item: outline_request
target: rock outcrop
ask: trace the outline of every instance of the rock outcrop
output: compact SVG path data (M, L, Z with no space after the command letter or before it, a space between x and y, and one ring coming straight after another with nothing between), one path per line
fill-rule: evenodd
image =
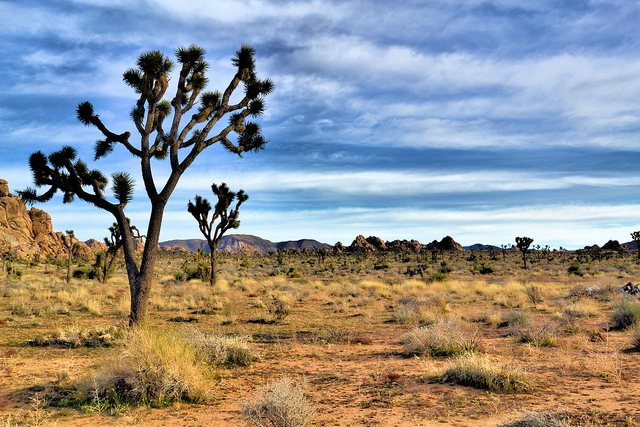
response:
M29 211L23 200L19 197L10 193L8 182L0 178L0 251L9 252L20 258L32 258L37 257L54 258L66 254L66 248L62 240L63 233L53 231L51 217L47 212L33 207ZM78 247L77 254L82 257L91 258L93 254L86 244L76 240Z
M430 250L456 251L463 251L464 249L461 245L454 240L451 236L446 236L439 242L435 240L427 245L427 249Z
M418 252L426 246L416 240L394 240L394 241L386 243L387 249L399 252Z
M358 235L354 240L350 246L348 247L349 251L354 252L371 251L375 251L376 247L370 243L363 235Z
M447 236L439 242L435 240L427 245L425 245L416 240L395 240L391 242L385 242L377 236L371 236L367 238L359 234L349 247L342 249L351 252L360 252L365 251L370 252L390 250L400 252L418 252L423 249L432 250L455 251L462 251L465 249L451 237Z

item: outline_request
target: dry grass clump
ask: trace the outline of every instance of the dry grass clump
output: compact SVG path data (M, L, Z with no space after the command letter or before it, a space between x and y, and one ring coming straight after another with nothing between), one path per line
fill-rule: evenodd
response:
M96 327L88 329L81 329L73 328L67 331L59 331L50 335L39 335L32 340L28 340L26 344L32 346L46 346L67 348L111 346L119 344L124 335L124 331L120 328L112 326L106 327Z
M423 324L430 323L434 323L435 311L438 311L437 302L423 297L405 296L398 299L393 313L392 313L390 321L399 324L414 324L418 323ZM449 308L448 304L444 298L440 308L442 312L446 311L443 307Z
M196 347L198 352L198 357L202 358L208 363L212 365L231 365L246 366L261 359L256 350L250 346L248 337L242 336L228 336L213 334L205 334L196 330L192 330L187 336L190 343Z
M481 389L485 389L496 392L503 393L517 393L526 391L529 387L530 383L529 378L523 370L515 367L511 367L503 365L489 359L485 355L481 355L472 352L468 352L455 357L450 361L450 365L439 378L444 382L449 382Z
M500 424L498 427L570 427L570 424L566 421L562 420L561 417L551 413L544 413L528 412L521 419Z
M314 407L303 394L306 386L306 381L293 382L286 377L268 385L257 393L254 403L243 402L242 413L246 420L248 425L258 427L306 427L315 411Z
M197 347L182 334L169 331L138 329L134 329L129 332L125 348L119 357L96 378L86 386L83 394L77 399L86 404L99 399L113 405L119 405L123 403L141 403L156 406L165 406L174 401L205 402L209 400L212 393L208 379L212 372L210 367L203 358L199 356Z
M558 347L559 343L557 335L557 327L549 323L544 323L540 325L522 328L515 328L511 333L516 339L518 342L531 344L537 347Z
M420 355L427 354L434 357L445 356L449 356L478 350L480 343L480 334L477 328L463 326L459 323L445 320L441 320L431 325L423 326L414 328L405 334L402 338L404 349L403 353L406 355Z
M520 328L524 327L530 323L530 317L527 312L519 311L511 311L504 315L503 314L502 320L498 323L498 327Z

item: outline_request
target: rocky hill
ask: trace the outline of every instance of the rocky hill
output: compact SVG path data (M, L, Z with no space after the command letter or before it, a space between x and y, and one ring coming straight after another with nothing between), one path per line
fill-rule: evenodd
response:
M384 241L380 238L376 236L370 236L366 238L362 235L358 235L352 243L352 244L346 247L340 242L336 243L333 250L341 252L382 251L390 250L395 251L404 251L417 252L423 249L430 250L461 251L465 249L450 236L445 237L440 241L435 240L428 244L423 244L415 240L404 240Z
M231 253L265 253L282 249L308 249L312 250L319 249L331 249L330 245L309 239L304 239L296 241L273 242L253 235L235 234L223 236L217 249ZM201 239L192 239L188 240L173 240L160 242L160 246L166 251L173 251L180 249L191 251L196 251L201 248L208 252L209 248L207 242Z
M21 198L10 193L8 182L0 178L0 252L9 252L20 258L32 258L37 257L54 258L62 255L67 252L62 239L63 233L53 231L51 217L47 212L33 207L29 210ZM76 240L79 246L78 255L86 258L90 258L94 255L87 245Z

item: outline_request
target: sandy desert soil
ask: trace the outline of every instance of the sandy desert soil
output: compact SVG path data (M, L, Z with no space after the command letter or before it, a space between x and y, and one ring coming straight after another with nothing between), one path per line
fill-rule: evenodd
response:
M557 415L573 426L640 426L640 361L636 352L627 352L635 329L608 330L615 307L625 297L615 292L601 296L576 295L576 290L607 282L612 288L635 277L636 264L625 275L615 272L576 276L559 267L553 274L541 267L525 273L515 269L489 276L469 275L463 267L454 268L444 281L431 283L422 278L408 278L395 272L370 270L336 277L233 277L235 267L225 270L226 279L215 289L198 280L183 282L170 279L171 266L165 265L167 276L159 275L148 324L154 328L179 330L193 328L201 331L247 336L262 359L248 366L218 368L210 384L216 397L208 404L175 403L165 408L133 406L99 412L49 406L48 394L55 384L92 376L121 353L122 346L71 349L25 345L25 341L57 331L125 324L127 286L121 273L104 286L87 279L75 279L68 286L60 274L43 274L34 267L19 277L9 277L0 283L0 426L39 425L243 426L242 401L253 401L257 389L281 377L307 381L307 397L316 407L310 426L493 426L522 417L527 411ZM494 361L524 369L531 380L529 389L522 393L500 393L439 381L438 377L451 362L447 357L408 356L403 353L402 336L409 330L437 318L453 319L479 329L481 352ZM558 346L538 346L518 341L501 323L513 313L525 313L529 325L551 325ZM279 322L266 322L268 301L286 296L291 313ZM424 301L414 317L401 318L402 298ZM542 291L541 301L534 304L526 294L532 284ZM194 314L198 308L216 306L209 314ZM175 322L178 317L191 322Z

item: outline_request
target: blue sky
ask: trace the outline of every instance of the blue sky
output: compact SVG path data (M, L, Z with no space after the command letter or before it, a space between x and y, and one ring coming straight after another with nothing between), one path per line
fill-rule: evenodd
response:
M77 103L90 100L105 123L115 132L136 131L128 116L136 96L120 79L141 52L160 50L171 56L177 47L194 43L206 48L211 90L225 88L233 73L230 59L243 42L256 47L259 78L272 78L277 88L267 99L267 112L260 120L269 143L264 151L240 159L216 146L204 152L183 178L167 207L161 240L201 237L194 219L186 212L187 201L197 194L213 200L210 183L226 182L233 189L243 189L251 196L241 209L239 233L253 234L275 241L307 238L348 244L359 234L376 235L388 240L413 238L425 242L451 235L464 245L476 243L507 244L524 235L534 238L535 244L576 248L613 239L630 241L630 232L640 229L640 173L640 63L639 2L622 0L566 1L525 0L329 1L19 0L0 2L0 178L7 179L13 192L31 185L27 156L38 149L48 153L68 144L76 147L84 160L107 174L121 170L132 172L138 183L136 197L127 209L133 223L144 229L149 209L135 159L121 149L92 164L93 145L100 136L96 128L86 128L74 118ZM52 214L55 230L74 229L80 238L103 238L113 220L109 215L81 201L62 206L61 197L39 206ZM153 167L158 177L167 176L160 162Z

